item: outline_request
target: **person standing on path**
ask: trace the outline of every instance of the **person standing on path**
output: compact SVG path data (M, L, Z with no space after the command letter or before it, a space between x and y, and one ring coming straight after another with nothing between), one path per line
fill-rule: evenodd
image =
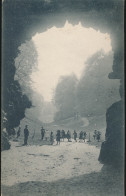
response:
M82 141L83 137L83 132L81 131L79 135L79 139L80 141L78 142Z
M44 138L45 132L45 130L42 125L41 132L41 140L45 139Z
M52 131L51 130L50 139L51 145L53 145L54 140L54 136Z
M94 141L96 139L97 135L97 130L95 130L94 133L93 138L94 136Z
M70 142L71 134L70 136L70 131L68 129L67 136L68 142Z
M98 131L97 136L97 140L99 143L101 135L100 131Z
M83 137L84 143L87 135L87 134L85 131L83 134Z
M27 127L29 126L27 125L26 124L24 131L24 145L28 145L27 144L29 133L29 131Z
M60 130L57 130L56 138L57 144L58 145L59 144L60 146Z
M74 134L74 139L77 143L77 132L74 130L73 136Z

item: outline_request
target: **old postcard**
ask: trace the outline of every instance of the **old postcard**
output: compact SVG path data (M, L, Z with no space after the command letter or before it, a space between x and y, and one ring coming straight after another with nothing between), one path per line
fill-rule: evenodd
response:
M2 7L2 94L1 159L1 196L107 196L124 196L124 0L15 0L3 0Z

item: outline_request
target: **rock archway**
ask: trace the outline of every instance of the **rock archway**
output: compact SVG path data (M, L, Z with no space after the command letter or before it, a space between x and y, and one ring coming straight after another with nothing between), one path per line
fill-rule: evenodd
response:
M121 97L121 101L113 104L107 111L106 120L107 118L106 142L103 146L101 150L100 159L103 163L115 163L122 161L123 157L123 145L121 145L123 140L123 111L123 58L124 60L123 53L124 50L123 45L124 40L123 29L123 19L124 1L118 1L112 0L108 2L105 0L101 1L83 0L75 1L71 0L67 1L61 0L60 1L54 0L11 0L4 0L3 5L3 51L2 55L3 59L2 74L3 89L2 87L3 100L2 98L4 111L10 114L8 114L13 120L15 113L11 114L10 103L10 98L12 96L9 92L11 88L11 84L18 85L20 84L15 84L14 79L15 69L14 64L14 60L18 54L18 47L24 42L31 39L37 32L42 32L53 26L62 27L65 23L67 19L69 23L74 24L81 22L84 27L91 27L111 35L112 44L112 48L114 52L113 71L108 77L114 79L120 79L121 83L120 88ZM23 110L21 115L19 117L17 122L10 126L12 128L17 125L18 125L20 120L24 117ZM24 104L24 109L31 106L27 99L27 104ZM19 106L17 110L18 112Z

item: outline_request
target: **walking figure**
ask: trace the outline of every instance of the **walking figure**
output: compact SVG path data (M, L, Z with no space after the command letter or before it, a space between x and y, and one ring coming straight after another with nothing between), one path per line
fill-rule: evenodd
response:
M94 141L97 136L97 130L95 130L94 133L93 138L94 136Z
M87 135L87 134L85 131L83 134L83 137L84 143Z
M57 145L60 144L60 130L57 130L57 131L56 137Z
M52 131L51 130L50 139L51 145L53 145L54 140L54 136Z
M70 142L70 137L71 139L70 132L68 129L67 136L68 142Z
M29 131L27 127L29 126L27 125L26 124L24 131L24 145L27 145L28 135L29 137Z
M17 132L17 138L20 136L21 128L20 126Z
M79 139L82 140L83 138L83 132L81 131L79 135Z
M98 130L97 137L97 141L99 142L101 135L101 134Z
M42 125L41 132L41 140L45 139L44 138L45 132L45 130Z
M73 136L74 134L74 139L77 143L77 134L75 130L74 131Z

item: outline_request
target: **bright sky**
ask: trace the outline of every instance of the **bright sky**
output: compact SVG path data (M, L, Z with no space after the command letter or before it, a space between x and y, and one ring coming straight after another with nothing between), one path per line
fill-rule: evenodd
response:
M107 53L112 50L111 46L111 42L109 34L104 34L91 28L84 28L81 24L75 25L69 24L66 20L66 24L61 28L56 28L55 26L49 29L45 32L39 34L37 33L32 39L36 47L38 54L38 70L32 73L32 80L34 81L33 88L44 97L45 101L51 101L52 97L53 90L56 86L60 77L60 76L67 75L74 73L77 76L78 80L80 76L85 67L85 63L88 58L99 50L103 49L105 53Z

